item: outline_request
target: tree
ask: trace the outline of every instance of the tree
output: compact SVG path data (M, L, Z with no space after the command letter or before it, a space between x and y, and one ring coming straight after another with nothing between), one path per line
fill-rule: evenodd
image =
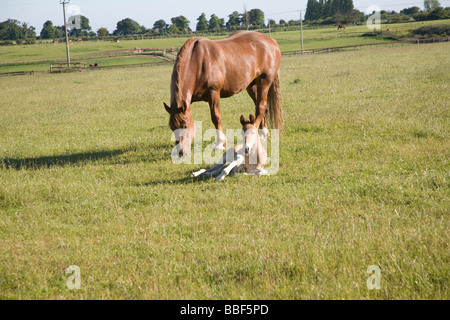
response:
M446 10L445 10L441 7L437 7L430 12L429 16L429 20L432 20L445 19L449 18L449 16Z
M321 18L321 12L319 2L318 4L317 0L308 0L305 14L304 19L307 20L312 21L317 20Z
M21 39L34 38L36 37L35 28L30 26L26 23L21 23L17 20L13 19L8 19L0 24L0 40L17 40Z
M208 22L206 18L205 13L202 13L197 19L198 22L196 26L196 31L204 31L208 30Z
M253 9L249 11L249 21L251 26L254 27L263 27L265 19L264 18L264 12L259 9Z
M171 21L173 25L175 25L180 32L189 32L190 30L189 25L190 21L185 17L183 16L179 16L177 17L171 18Z
M158 32L159 33L164 33L167 29L167 25L165 21L166 20L161 19L157 21L156 21L153 26L153 30Z
M48 39L55 38L56 36L56 31L52 21L48 20L47 20L44 24L42 29L40 33L40 38L43 39Z
M341 13L348 14L352 12L354 8L353 1L354 0L342 0L341 5Z
M140 28L141 31L140 32L141 34L145 34L150 31L148 30L150 29L148 29L143 25L141 25Z
M332 16L332 0L327 0L324 4L323 11L322 9L322 14L321 18L324 19Z
M208 30L214 32L219 31L223 28L224 20L225 19L220 19L214 14L212 14L210 18L209 23Z
M172 24L168 29L168 33L171 34L176 34L180 32L180 31L176 25L174 24Z
M410 16L412 16L419 13L420 12L420 8L416 6L408 8L406 8L400 11L400 13Z
M35 30L37 30L32 26L28 26L28 24L24 22L23 24L22 22L22 28L21 33L22 39L34 38L35 40L36 36Z
M226 28L230 30L235 30L239 28L241 24L241 19L239 13L236 11L235 11L227 17L230 18L226 24Z
M331 15L333 16L338 13L341 13L341 4L342 0L333 0L331 4Z
M441 6L438 0L424 0L424 7L426 11L431 11L435 9L440 8Z
M97 31L97 34L98 36L103 38L104 37L108 36L109 34L108 30L106 28L102 27L103 28L99 28Z
M129 18L127 18L122 20L117 23L116 29L114 32L115 35L123 35L136 34L141 32L141 28L137 22Z

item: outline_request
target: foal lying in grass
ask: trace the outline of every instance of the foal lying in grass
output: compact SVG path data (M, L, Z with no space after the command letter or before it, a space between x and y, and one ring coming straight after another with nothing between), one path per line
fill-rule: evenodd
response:
M242 126L243 144L234 146L233 148L229 148L223 156L221 160L217 162L209 169L204 169L191 173L191 177L205 176L216 177L216 181L221 181L232 171L238 173L243 171L247 174L256 175L266 175L269 173L264 169L267 159L267 152L261 142L261 138L258 132L258 128L255 124L255 117L252 115L249 116L249 120L246 120L242 114L240 120ZM227 159L234 159L228 164L226 163Z

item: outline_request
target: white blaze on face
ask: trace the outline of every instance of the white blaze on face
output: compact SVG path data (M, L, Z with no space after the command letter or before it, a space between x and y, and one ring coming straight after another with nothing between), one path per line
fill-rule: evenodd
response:
M246 153L250 153L254 146L256 142L256 135L257 133L255 129L248 129L244 134L244 146Z
M179 153L188 153L190 150L191 141L192 141L191 135L188 129L176 129L175 131L174 129L174 134L176 145L176 151Z

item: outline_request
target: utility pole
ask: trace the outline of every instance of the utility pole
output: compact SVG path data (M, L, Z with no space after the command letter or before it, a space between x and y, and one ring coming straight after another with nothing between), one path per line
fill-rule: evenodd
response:
M268 19L268 23L269 35L270 39L271 38L271 34L270 23L270 19Z
M67 23L65 9L65 4L67 4L71 1L69 0L60 0L60 4L64 5L63 6L64 25L65 27L66 45L67 64L68 67L70 67L70 62L69 45L68 34L67 27Z
M303 54L303 33L302 18L302 10L300 10L300 22L301 38L301 54Z

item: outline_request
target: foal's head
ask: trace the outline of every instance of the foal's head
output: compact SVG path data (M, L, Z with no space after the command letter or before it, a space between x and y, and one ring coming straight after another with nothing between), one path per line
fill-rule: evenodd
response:
M189 154L192 142L196 132L195 125L190 113L187 109L186 105L169 107L165 102L164 106L166 110L170 115L169 122L169 127L174 131L176 143L180 158L185 153Z
M255 124L255 118L251 113L249 116L249 120L246 120L242 114L240 118L241 125L242 123L243 139L243 147L246 155L248 155L252 152L258 147L259 139L258 129L256 125Z

